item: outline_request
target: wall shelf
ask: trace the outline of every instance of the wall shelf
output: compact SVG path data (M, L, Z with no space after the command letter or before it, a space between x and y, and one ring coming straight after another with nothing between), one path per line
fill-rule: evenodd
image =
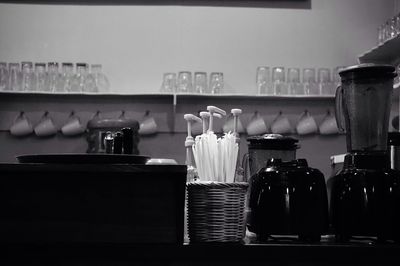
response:
M359 55L358 59L360 63L379 63L392 64L396 65L400 60L400 35L388 40L381 44L374 47L360 55Z

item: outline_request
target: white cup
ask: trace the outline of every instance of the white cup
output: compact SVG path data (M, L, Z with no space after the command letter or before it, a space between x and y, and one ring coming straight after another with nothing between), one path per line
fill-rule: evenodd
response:
M140 124L139 131L137 132L141 135L149 135L157 133L157 124L154 118L149 115L149 111L148 113L147 111L144 119Z
M80 120L79 117L75 116L74 112L72 112L66 124L61 128L61 132L66 136L73 136L77 135L82 134L85 130L84 126L82 125Z
M249 123L246 128L247 134L251 136L254 135L261 135L267 132L267 127L264 120L259 114L256 110Z
M277 117L276 117L272 123L271 128L272 133L276 134L280 134L285 135L283 134L288 134L292 133L292 127L288 118L280 112Z
M328 109L327 113L319 127L320 134L325 135L329 135L338 134L339 132L335 116L332 115Z
M48 112L45 112L45 113L39 123L35 126L34 131L37 136L42 137L46 137L54 135L57 131L57 129L51 117L48 116Z
M20 112L20 114L15 118L14 122L10 128L10 132L12 135L20 137L29 135L30 134L33 132L33 126L25 115L24 112Z
M296 128L297 133L300 135L305 135L312 134L318 132L318 127L316 122L314 118L310 114L307 110L301 114L298 122Z
M232 114L230 114L227 119L224 125L223 126L223 132L226 133L230 132L234 132L234 118ZM241 134L245 132L245 130L243 126L239 117L237 119L237 133Z

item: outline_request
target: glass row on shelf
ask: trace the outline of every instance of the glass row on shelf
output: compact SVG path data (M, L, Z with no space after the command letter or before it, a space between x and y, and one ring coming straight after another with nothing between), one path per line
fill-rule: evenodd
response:
M110 87L109 79L102 73L102 64L91 64L89 73L89 65L86 63L77 63L74 70L74 63L62 63L60 71L58 62L49 62L46 69L46 63L34 63L30 62L12 63L8 64L4 62L0 62L0 91L47 92L62 92L66 93L71 92L94 92L108 92Z
M386 41L390 39L394 38L400 34L400 13L396 15L385 21L383 24L378 27L378 45L382 44Z
M318 71L314 68L303 68L301 77L301 68L289 67L286 72L284 67L273 67L271 72L269 66L261 66L257 68L256 75L256 85L258 94L271 95L334 95L337 86L340 82L340 78L337 73L340 67L335 68L333 72L334 74L332 77L330 68L318 68Z

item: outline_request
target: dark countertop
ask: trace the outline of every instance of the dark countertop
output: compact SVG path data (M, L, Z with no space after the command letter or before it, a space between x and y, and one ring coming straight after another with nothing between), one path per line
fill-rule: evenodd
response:
M74 263L81 262L98 262L140 263L168 263L172 265L186 265L196 263L196 265L209 265L216 262L220 262L220 264L229 263L229 265L242 265L250 263L253 265L278 263L280 265L302 265L306 264L325 265L398 265L400 258L400 245L388 244L299 244L280 243L260 244L208 244L201 244L166 245L154 244L140 245L120 244L86 245L82 244L76 245L57 244L51 245L22 245L14 244L1 247L6 251L7 256L3 260L18 262L31 262L29 263L48 261L48 262L61 261Z

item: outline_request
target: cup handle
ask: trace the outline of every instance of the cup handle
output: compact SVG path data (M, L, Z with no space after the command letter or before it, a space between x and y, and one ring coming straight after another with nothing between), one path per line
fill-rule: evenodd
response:
M345 107L343 103L343 91L342 86L338 86L336 90L335 97L335 115L339 131L340 132L342 133L345 132L345 128L344 119L342 119L343 115L343 112Z
M20 111L18 115L14 118L14 124L19 121L19 120L24 118L25 116L25 112L24 111Z

